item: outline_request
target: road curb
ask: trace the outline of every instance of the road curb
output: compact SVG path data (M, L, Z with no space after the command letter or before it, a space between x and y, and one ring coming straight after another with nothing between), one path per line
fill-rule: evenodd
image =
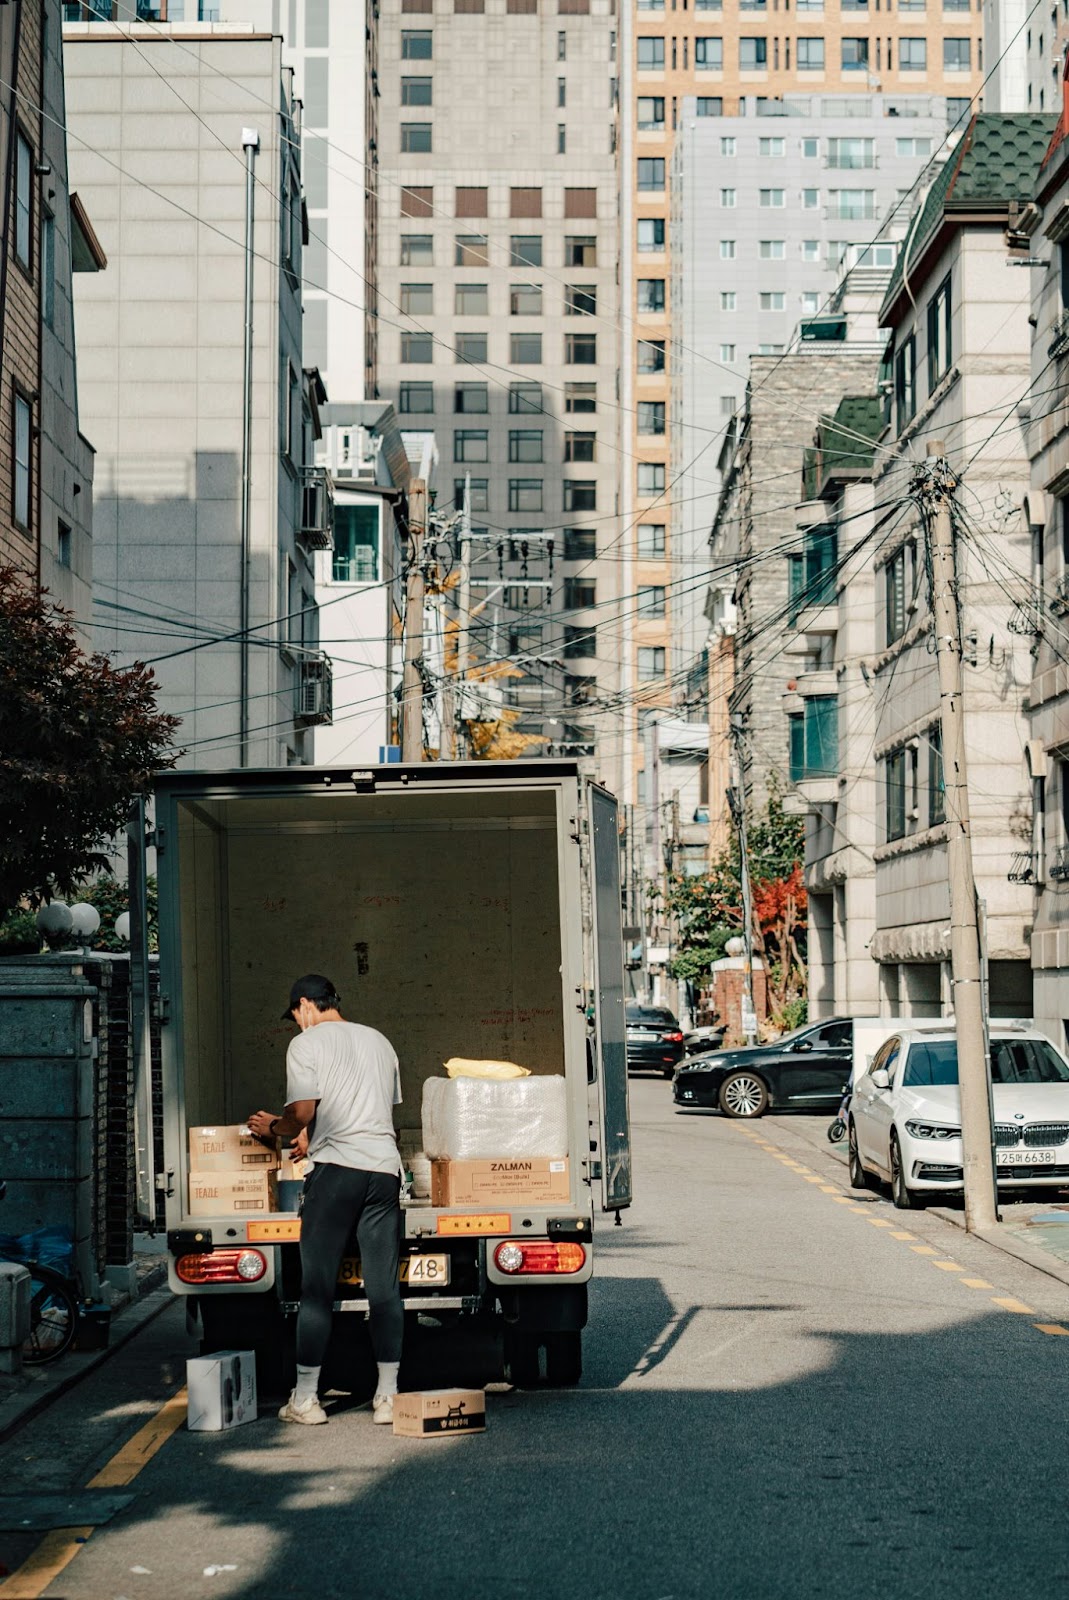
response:
M0 1444L6 1440L120 1350L146 1326L175 1301L169 1289L162 1288L141 1297L126 1307L113 1323L108 1348L90 1352L74 1352L63 1358L54 1370L40 1368L33 1373L32 1386L0 1402Z
M1061 1261L1039 1247L1030 1245L999 1228L976 1231L972 1236L1040 1271L1069 1287L1069 1264ZM963 1213L940 1207L927 1207L929 1212L950 1223L961 1231L966 1231Z

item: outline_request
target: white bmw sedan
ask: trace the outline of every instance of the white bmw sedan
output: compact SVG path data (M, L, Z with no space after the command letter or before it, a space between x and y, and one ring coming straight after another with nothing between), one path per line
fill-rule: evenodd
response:
M889 1181L895 1206L914 1209L935 1194L962 1190L963 1170L956 1035L949 1031L897 1032L883 1043L854 1085L848 1121L850 1184L855 1188L876 1188L881 1180ZM1046 1037L1034 1030L995 1025L991 1030L990 1053L995 1129L998 1186L1069 1187L1069 1063Z

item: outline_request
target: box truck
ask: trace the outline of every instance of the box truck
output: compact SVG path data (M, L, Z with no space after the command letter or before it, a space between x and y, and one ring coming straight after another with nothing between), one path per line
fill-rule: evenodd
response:
M567 1123L566 1176L527 1193L511 1169L504 1187L437 1183L433 1196L406 1196L401 1270L406 1326L494 1335L507 1374L524 1384L544 1375L558 1385L579 1380L596 1210L619 1213L631 1200L617 807L614 797L565 760L389 765L353 771L299 768L163 775L155 791L164 1159L155 1181L165 1194L170 1287L200 1319L204 1350L254 1347L265 1380L283 1381L300 1294L299 1215L280 1209L277 1186L253 1171L244 1182L197 1181L191 1208L190 1128L233 1128L259 1107L280 1109L285 1099L285 1055L294 1027L279 1018L294 978L309 970L328 974L340 991L344 1016L384 1032L400 1056L403 1099L396 1118L402 1151L420 1148L423 1086L452 1057L512 1061L536 1074L562 1077ZM358 1259L350 1251L339 1272L334 1344L342 1348L366 1311Z

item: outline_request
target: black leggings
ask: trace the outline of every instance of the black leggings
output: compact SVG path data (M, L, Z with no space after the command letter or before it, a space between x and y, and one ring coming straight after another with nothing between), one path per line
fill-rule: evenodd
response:
M301 1212L302 1292L296 1332L296 1360L301 1366L322 1366L330 1337L338 1271L348 1241L355 1226L369 1311L370 1337L377 1362L400 1362L402 1350L403 1318L399 1280L401 1221L399 1176L317 1163L305 1183Z

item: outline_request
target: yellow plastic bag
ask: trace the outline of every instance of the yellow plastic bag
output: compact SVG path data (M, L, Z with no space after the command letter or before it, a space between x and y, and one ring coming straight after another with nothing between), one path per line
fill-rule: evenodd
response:
M511 1062L494 1060L472 1059L453 1057L444 1064L445 1073L452 1079L463 1077L501 1081L526 1077L531 1075L530 1070Z

